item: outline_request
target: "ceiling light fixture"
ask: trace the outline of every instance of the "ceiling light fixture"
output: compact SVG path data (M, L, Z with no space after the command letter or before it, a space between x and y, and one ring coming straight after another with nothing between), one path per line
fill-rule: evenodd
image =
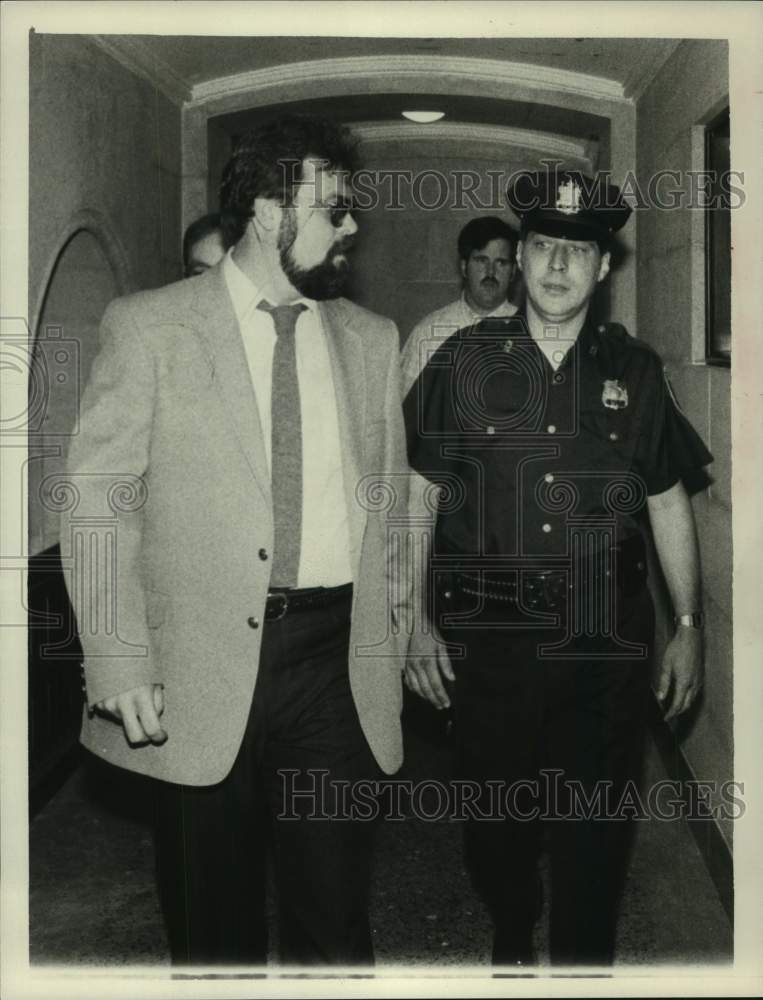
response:
M429 124L440 120L445 116L445 112L439 111L403 111L402 116L411 121L422 124Z

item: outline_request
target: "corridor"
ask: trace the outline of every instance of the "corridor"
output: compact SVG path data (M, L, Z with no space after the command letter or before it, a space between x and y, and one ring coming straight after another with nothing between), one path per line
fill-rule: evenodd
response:
M153 879L153 849L141 783L130 774L82 765L38 814L30 827L30 947L32 964L83 966L168 965L165 937ZM486 975L490 956L490 923L482 905L472 890L461 860L459 823L446 820L431 822L408 816L401 822L385 822L378 833L371 918L379 970L401 965L414 970L426 967L451 973L467 968ZM732 953L732 933L726 914L686 821L662 822L650 820L638 824L621 914L618 938L618 962L625 966L685 966L729 963ZM439 718L422 706L409 702L406 713L406 763L399 777L413 780L436 777L446 780L450 767L450 749ZM650 740L643 787L666 777L656 746ZM546 885L544 913L535 934L540 963L547 961L546 927L549 893Z
M559 25L527 10L533 28L523 37L519 7L507 7L488 33L473 36L474 14L467 5L462 28L451 34L412 4L392 36L354 34L349 4L336 23L317 14L312 25L304 4L285 35L276 8L271 25L240 7L246 21L239 35L183 34L183 17L162 33L149 21L137 34L104 33L94 18L90 34L43 30L42 15L17 34L29 96L29 257L22 280L9 282L8 316L25 316L40 365L40 404L30 429L29 506L17 520L28 527L28 551L44 576L28 607L41 611L29 671L31 791L72 744L81 708L79 677L67 677L54 624L68 622L61 570L70 570L84 531L108 544L122 511L118 506L92 530L82 508L77 531L61 533L60 503L41 486L58 482L98 344L98 324L111 298L172 283L182 275L183 233L192 221L217 210L222 173L241 135L278 115L295 110L348 126L363 146L358 227L348 298L397 324L403 344L421 318L461 298L464 275L458 236L473 219L497 217L516 232L520 221L504 197L511 178L552 161L588 175L605 171L618 184L649 194L657 177L674 178L675 212L652 197L618 236L614 263L595 308L663 356L682 409L715 456L712 485L693 500L702 560L708 667L705 697L680 747L682 767L710 783L734 778L734 685L740 651L733 648L731 489L730 248L726 200L715 227L691 207L696 178L704 169L730 163L729 40L692 17L692 38L667 33L646 37L637 10L630 30L617 37L557 37ZM31 955L33 962L80 966L166 965L166 948L154 885L150 826L144 787L130 774L104 772L91 763L77 770L31 820ZM460 823L407 818L379 829L371 910L378 965L489 970L490 926L462 866ZM618 960L628 968L727 961L731 953L731 929L712 877L686 822L644 821L639 825L621 917ZM207 412L188 406L168 455L182 442L193 450L180 473L183 518L172 525L189 533L172 552L211 552L208 515L195 542L186 514L206 511L196 488L208 474L189 417ZM406 779L448 777L452 771L441 721L408 704ZM668 777L655 747L650 748L645 782ZM673 608L660 593L657 620L670 624ZM543 919L536 942L541 962L548 957ZM720 827L705 822L701 837L721 841ZM519 306L525 291L517 281L505 300ZM654 656L661 657L669 629L659 629ZM718 855L728 883L729 857L720 843ZM718 281L706 287L708 259ZM735 353L748 333L736 330Z

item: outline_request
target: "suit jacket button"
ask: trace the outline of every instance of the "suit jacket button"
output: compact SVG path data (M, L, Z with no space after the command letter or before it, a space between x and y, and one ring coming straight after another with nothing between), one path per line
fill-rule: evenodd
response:
M268 553L266 549L264 548L260 548L258 553L259 557L262 561L266 561L268 558Z
M252 616L248 618L248 625L253 629L257 629L259 626L259 622L257 618Z

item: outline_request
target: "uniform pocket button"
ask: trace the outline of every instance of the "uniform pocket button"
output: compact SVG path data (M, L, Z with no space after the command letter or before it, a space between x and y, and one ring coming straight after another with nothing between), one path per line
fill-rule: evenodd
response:
M255 629L259 628L259 623L258 619L252 616L247 619L248 624L250 628Z

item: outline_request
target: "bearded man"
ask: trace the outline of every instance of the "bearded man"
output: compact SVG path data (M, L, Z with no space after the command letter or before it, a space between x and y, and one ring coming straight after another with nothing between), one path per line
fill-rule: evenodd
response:
M155 778L158 876L173 963L248 965L266 961L265 854L272 847L279 912L280 959L289 964L371 964L373 958L367 908L373 824L346 820L327 798L337 783L376 781L402 764L400 662L394 621L408 597L404 587L390 585L386 513L364 499L363 482L394 475L401 509L405 509L405 444L399 388L397 331L393 323L340 298L355 232L350 187L356 152L349 132L329 121L292 115L264 124L242 139L223 175L220 212L238 238L221 262L195 279L115 301L105 313L102 344L83 403L79 432L71 448L68 473L79 498L77 517L98 516L117 483L132 483L135 502L120 503L111 575L94 576L93 560L76 557L72 594L84 646L87 699L82 739L88 749L116 766ZM111 605L113 629L97 628L84 594ZM71 515L65 515L63 538L72 538Z

